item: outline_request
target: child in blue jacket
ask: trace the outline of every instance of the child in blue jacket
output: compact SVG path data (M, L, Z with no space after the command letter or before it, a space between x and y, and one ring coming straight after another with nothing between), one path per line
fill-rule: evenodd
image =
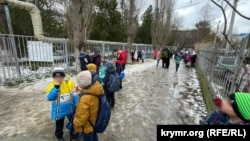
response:
M58 141L64 141L63 137L63 133L64 121L65 117L70 115L73 113L74 109L77 104L78 98L76 95L72 95L72 91L73 91L75 86L74 82L70 79L66 81L65 79L65 75L66 76L63 68L55 68L52 72L53 80L48 86L46 90L47 98L47 100L52 102L51 118L56 122L55 136L57 137Z

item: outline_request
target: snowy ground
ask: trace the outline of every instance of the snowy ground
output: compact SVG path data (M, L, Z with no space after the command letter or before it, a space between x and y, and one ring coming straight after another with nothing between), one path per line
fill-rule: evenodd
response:
M115 110L112 111L112 115L108 129L105 133L99 135L101 141L152 141L156 140L156 124L198 124L200 118L203 117L206 112L204 102L201 96L199 82L197 78L195 70L181 65L179 72L175 74L175 65L173 61L171 61L170 70L165 70L155 67L155 61L150 60L143 64L129 65L126 70L126 77L123 84L124 89L116 93L116 101ZM0 97L1 101L0 110L0 140L5 138L21 136L36 137L47 139L54 139L54 124L50 119L50 103L46 101L44 91L46 86L50 81L52 79L45 79L37 82L27 83L20 84L18 87L12 88L0 88Z

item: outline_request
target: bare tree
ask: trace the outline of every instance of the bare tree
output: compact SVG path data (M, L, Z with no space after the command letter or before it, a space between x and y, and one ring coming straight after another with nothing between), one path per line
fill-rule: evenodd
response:
M89 35L90 28L93 18L92 16L95 9L95 0L61 0L60 2L64 7L66 10L65 18L66 16L68 30L70 42L74 44L73 45L75 49L75 55L77 68L77 72L79 72L81 71L79 65L80 67L80 62L78 58L81 51L85 46L86 48L86 44L88 37L88 33Z
M136 25L137 20L138 16L138 11L136 7L136 3L135 0L129 0L129 12L128 17L127 34L127 45L128 59L128 63L131 63L131 54L132 44L134 40L135 35L137 26Z
M173 24L172 22L173 30L177 31L182 27L183 27L184 18L181 16L176 15L173 19Z
M158 27L159 23L159 0L155 0L155 7L154 16L154 20L152 22L152 28L151 26L152 33L151 31L152 35L152 40L153 48L157 48L158 38L158 33L156 33L160 30L158 30L159 26Z
M152 43L154 48L157 48L158 39L159 39L158 35L159 35L158 33L159 29L158 31L159 25L158 27L159 23L159 15L160 17L159 12L159 0L155 0L155 6L154 19L152 23L152 28L151 26L152 33L151 31L152 35Z
M172 33L172 38L176 43L177 33L180 29L182 26L183 28L183 24L184 20L182 16L175 15L173 19L172 26L172 31L171 29Z
M236 9L237 8L233 6L228 0L223 0L238 14L238 15L245 19L250 20L250 17L248 17L244 15Z
M226 34L227 30L227 27L228 21L226 13L226 10L228 6L234 10L238 15L245 19L250 20L250 17L248 17L244 15L240 12L238 11L236 7L235 7L227 0L220 1L222 2L220 3L219 4L220 0L218 0L218 2L214 0L211 0L211 2L215 4L221 11L223 15L224 19L224 28L222 32L221 32L227 42L227 44L228 42L231 47L232 45L232 44L229 38L227 32Z
M170 43L170 37L172 29L171 31L170 29L172 24L173 12L174 0L168 0L166 4L167 4L166 17L167 15L166 24L166 30L165 32L166 36L164 40L163 38L163 43L167 45Z
M157 0L156 1L156 5L155 16L153 24L153 30L152 34L153 42L154 47L158 46L162 46L167 44L169 43L170 31L172 21L173 13L174 0L160 0L160 2Z
M202 7L200 11L201 19L203 21L210 21L213 14L211 11L213 11L213 9L209 4L208 2L207 4Z

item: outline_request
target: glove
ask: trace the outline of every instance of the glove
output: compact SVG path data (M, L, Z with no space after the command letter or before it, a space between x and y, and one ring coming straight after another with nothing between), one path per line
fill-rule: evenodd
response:
M218 106L220 108L222 103L222 99L220 98L214 98L213 100L216 106Z

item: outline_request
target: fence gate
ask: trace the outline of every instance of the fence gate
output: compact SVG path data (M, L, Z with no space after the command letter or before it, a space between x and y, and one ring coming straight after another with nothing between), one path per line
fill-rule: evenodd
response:
M229 52L225 54L226 49L224 48L220 48L212 47L202 48L202 49L198 51L198 61L199 67L201 70L203 74L208 85L212 91L213 96L223 96L228 95L234 92L238 89L237 83L239 83L239 74L242 69L242 66L244 61L248 54L247 53L247 46L248 38L243 38L238 44L235 48L231 48Z

